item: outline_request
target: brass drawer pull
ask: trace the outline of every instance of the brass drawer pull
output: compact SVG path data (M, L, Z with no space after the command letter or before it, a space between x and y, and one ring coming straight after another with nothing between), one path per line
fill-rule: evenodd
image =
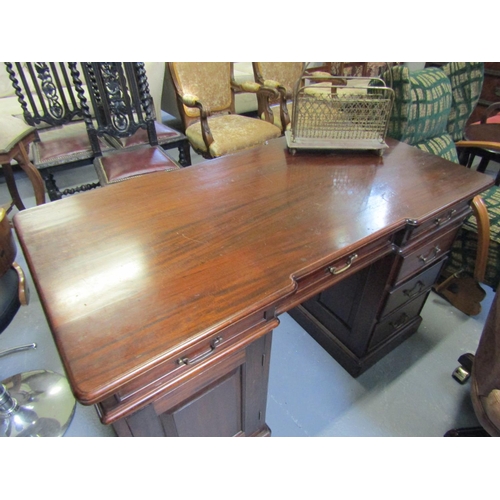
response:
M423 256L424 255L419 256L419 258L424 264L430 261L434 260L441 251L442 250L438 247L440 246L435 246L427 257Z
M398 318L397 322L391 322L390 325L391 326L396 330L400 329L403 326L408 322L410 318L409 317L406 313L404 313Z
M192 365L201 361L205 359L211 355L218 346L222 343L223 339L222 337L216 337L211 343L209 350L191 359L187 358L188 357L179 358L177 362L180 365Z
M406 297L412 298L419 294L425 289L425 285L422 281L418 281L413 288L408 290L408 289L403 291L403 293Z
M350 268L354 260L355 260L359 257L358 256L355 252L354 254L350 255L346 263L343 267L339 268L333 267L328 267L328 270L331 274L336 275L343 273L345 271Z
M451 219L456 212L456 209L452 209L447 216L446 216L442 218L437 218L434 220L435 224L439 226L440 225L451 220Z

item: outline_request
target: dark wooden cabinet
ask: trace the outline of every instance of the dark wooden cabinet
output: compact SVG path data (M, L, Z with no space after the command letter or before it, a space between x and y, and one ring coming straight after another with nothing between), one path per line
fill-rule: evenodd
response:
M459 227L471 209L463 202L420 224L408 220L407 229L394 236L393 253L362 269L313 297L288 313L303 327L353 376L357 377L416 331L422 320L420 314L431 287L436 281Z
M500 101L500 62L484 62L484 80L481 95L478 103L476 107L468 121L468 124L480 121L487 107L492 104Z
M162 396L143 408L113 423L118 436L163 437L267 436L271 433L265 422L271 341L272 332L243 348L207 366L200 372L184 381L178 381ZM105 413L108 406L113 406L113 402L105 402L100 405L101 412Z

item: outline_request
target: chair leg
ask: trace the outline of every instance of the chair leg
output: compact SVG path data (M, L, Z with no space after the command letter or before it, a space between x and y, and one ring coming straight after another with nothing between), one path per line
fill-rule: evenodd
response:
M477 171L480 172L484 173L489 163L489 158L485 157L483 157L480 162L477 168Z
M190 145L189 141L186 140L181 143L178 148L179 152L179 163L182 167L186 167L191 166L191 162Z
M13 205L20 211L25 209L24 205L19 194L15 180L11 164L3 164L2 167L4 174L8 190L12 200Z

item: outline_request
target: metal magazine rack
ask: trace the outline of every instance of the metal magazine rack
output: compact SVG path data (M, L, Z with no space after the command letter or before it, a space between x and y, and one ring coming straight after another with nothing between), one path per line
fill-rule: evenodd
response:
M387 146L385 139L394 98L393 90L385 85L381 78L317 76L304 74L297 82L294 92L294 106L290 130L285 131L288 148L292 154L303 149L342 149L375 150L381 155Z

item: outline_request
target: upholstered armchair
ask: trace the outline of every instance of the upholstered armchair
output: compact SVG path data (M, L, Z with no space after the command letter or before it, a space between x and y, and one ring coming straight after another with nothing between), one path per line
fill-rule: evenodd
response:
M206 158L214 158L262 144L269 140L280 136L281 130L271 122L272 113L267 109L266 116L267 120L235 114L234 91L255 93L264 102L272 97L276 98L280 96L276 89L268 88L255 82L244 82L239 85L233 79L233 63L217 62L202 63L180 62L168 62L176 93L177 101L185 132L194 150Z
M458 163L457 147L469 147L469 143L461 141L463 128L479 97L482 78L482 63L450 63L442 68L429 68L412 72L404 66L397 66L391 69L392 86L395 93L395 100L388 130L389 136L415 146L420 149ZM442 283L435 288L454 305L468 314L477 314L480 310L480 301L484 296L475 285L479 281L496 289L500 280L500 215L496 216L500 202L500 192L494 187L481 194L487 210L475 211L477 215L470 215L461 228L453 245L449 259L442 272ZM486 242L487 258L483 270L476 268L478 252L484 249L485 243L477 238L489 224L489 238ZM476 198L476 207L481 206L482 200ZM489 221L480 219L489 216Z
M279 99L271 100L270 105L273 116L273 121L276 126L280 127L283 132L288 129L290 125L293 109L293 97L295 85L302 75L304 71L306 64L301 62L252 62L255 81L259 84L278 89L280 95ZM266 108L265 102L259 102L259 116L265 116Z

